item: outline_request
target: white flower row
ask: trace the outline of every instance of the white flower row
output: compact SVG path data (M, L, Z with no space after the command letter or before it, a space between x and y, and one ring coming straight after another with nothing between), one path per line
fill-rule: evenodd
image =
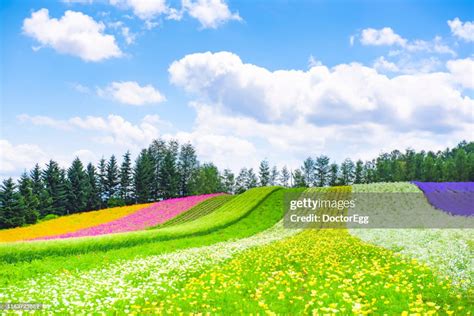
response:
M466 288L474 284L474 251L473 247L474 241L474 229L435 229L425 228L423 229L350 229L351 234L358 237L367 242L386 248L428 264L441 273L452 278L454 283ZM429 217L423 216L423 220L430 220L434 223L451 223L468 227L473 227L471 218L450 215L432 207L425 198L418 199L408 198L400 201L394 201L392 205L378 204L377 199L372 199L373 203L372 208L378 210L382 213L391 212L398 212L402 214L413 209L422 210L427 213ZM408 183L386 183L378 184L353 185L353 192L357 193L364 192L421 192L415 185Z

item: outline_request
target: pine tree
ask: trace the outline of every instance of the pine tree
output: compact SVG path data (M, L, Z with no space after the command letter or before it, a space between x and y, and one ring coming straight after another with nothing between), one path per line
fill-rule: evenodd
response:
M40 202L39 197L33 193L33 182L27 173L23 173L19 180L18 190L22 198L24 210L23 211L25 222L27 224L32 224L36 223L39 217L39 212Z
M153 172L153 167L154 165L149 153L146 149L143 149L137 158L135 163L133 175L133 182L134 196L136 203L145 203L151 201L153 198L153 179L154 181Z
M32 193L34 196L38 201L38 205L37 210L38 210L40 215L42 214L41 210L45 208L47 197L47 193L46 193L42 179L42 172L38 164L36 164L34 168L30 171L30 176L32 188Z
M329 167L329 183L327 183L331 186L335 186L338 185L339 175L339 167L336 163L332 163Z
M106 176L105 185L106 185L105 189L107 201L108 206L116 206L118 196L119 192L119 187L120 181L118 164L114 154L112 155L109 160L106 166Z
M86 202L86 210L90 211L91 210L95 210L99 209L102 205L102 201L100 195L99 185L99 181L98 177L96 173L96 168L89 162L86 169Z
M301 168L301 171L303 175L305 184L308 186L313 186L315 183L315 174L316 168L314 160L310 157L309 157L305 159Z
M258 183L258 180L253 168L251 168L247 170L246 184L246 188L248 189L252 188L257 187Z
M101 201L101 207L104 208L107 206L107 171L106 173L107 165L106 160L102 157L99 162L98 167L98 184L99 194Z
M315 163L315 180L316 186L321 187L325 186L329 182L328 180L329 170L330 172L329 165L330 161L329 157L325 156L326 155L322 155L318 157L317 156Z
M347 158L348 159L345 159L341 165L340 170L340 183L343 185L347 185L352 184L352 183L354 179L354 164L351 159Z
M79 158L76 157L72 163L71 167L67 170L68 188L68 207L69 213L73 213L82 212L87 209L87 198L86 193L87 177L82 163Z
M285 187L289 187L290 173L287 168L286 166L287 165L283 166L281 173L280 181L281 185Z
M52 160L45 166L47 167L43 171L42 175L42 179L45 186L46 196L46 204L44 209L42 209L43 213L41 215L53 214L61 216L67 214L67 205L68 203L66 182L64 169L63 171L56 162Z
M22 199L20 193L16 191L16 187L12 179L13 178L9 178L4 180L0 189L0 228L10 228L20 226L25 224L24 207Z
M235 188L236 195L244 192L248 189L247 184L248 171L246 168L242 168L239 173L236 179Z
M355 167L354 176L354 183L356 184L360 184L364 182L363 174L364 168L364 164L362 160L358 160L356 163Z
M277 167L275 166L274 165L271 171L270 178L270 185L274 186L279 184L278 183L279 173Z
M300 169L296 169L293 173L293 177L294 181L293 187L307 187L307 185L305 181L305 177L303 173Z
M179 190L180 195L185 196L189 195L191 192L190 183L194 172L198 166L197 159L194 147L189 143L188 144L182 145L180 150L178 167L179 173Z
M268 186L270 183L270 169L269 164L267 160L262 160L259 167L259 177L260 181L259 182L260 186Z
M233 194L235 191L235 177L231 170L227 169L224 169L223 175L222 178L224 192L226 192L230 194Z
M151 165L152 166L151 175L152 180L150 184L151 186L151 197L154 201L161 197L159 175L160 175L160 171L164 157L167 151L167 147L165 141L161 140L162 139L158 139L153 141L151 145L149 146L148 151L149 156Z
M119 194L121 199L128 205L132 203L132 174L131 159L131 155L128 150L123 156L123 160L120 171L120 192Z
M159 186L161 194L163 198L169 198L174 197L178 195L179 175L177 168L177 158L178 146L176 141L170 141L159 171Z

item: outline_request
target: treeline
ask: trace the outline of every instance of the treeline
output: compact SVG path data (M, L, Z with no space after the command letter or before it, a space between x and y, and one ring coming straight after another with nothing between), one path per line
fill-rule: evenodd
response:
M474 142L461 141L455 148L437 152L429 151L423 151L417 152L408 148L404 153L396 149L390 153L383 153L373 160L368 161L345 159L341 164L331 163L329 157L322 155L314 159L310 157L306 159L301 167L293 172L293 186L328 186L380 182L417 181L435 182L458 181L474 181Z
M165 198L218 192L239 193L256 186L280 185L286 187L296 187L346 185L354 183L388 182L417 180L424 181L474 181L474 142L461 142L455 148L437 152L418 152L408 149L403 153L397 150L382 154L370 161L353 161L349 158L338 164L330 161L329 157L323 155L305 160L300 168L291 171L285 166L280 170L275 166L271 166L267 160L262 161L257 172L252 168L242 168L236 177L229 168L221 172L211 163L200 163L196 156L195 148L190 143L181 145L176 141L155 140L148 148L142 150L133 163L129 152L125 153L119 163L115 156L100 160L97 167L89 163L86 167L77 157L67 169L61 168L57 162L51 160L42 170L38 164L33 170L24 173L16 184L11 178L4 180L0 192L0 228L14 227L34 223L42 219L110 207L155 201Z

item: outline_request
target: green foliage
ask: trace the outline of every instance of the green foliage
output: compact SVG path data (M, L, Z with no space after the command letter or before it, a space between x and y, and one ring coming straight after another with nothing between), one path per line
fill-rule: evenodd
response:
M194 221L160 229L134 232L119 234L104 235L95 237L64 240L52 240L19 244L17 243L0 245L0 261L9 262L29 261L51 256L75 255L87 253L93 251L105 251L159 241L175 239L198 235L207 234L212 232L234 224L246 216L260 204L264 201L267 196L280 188L276 187L261 187L249 190L242 194L236 197L213 212Z
M267 160L262 160L259 167L259 185L262 186L266 186L270 185L271 180L270 177L271 176L270 172L270 168L269 164Z
M68 204L67 208L69 211L69 213L73 213L82 212L87 210L87 175L84 170L82 162L77 157L72 163L71 167L67 171L67 176L68 180L67 185L67 194Z
M173 226L184 223L192 221L211 213L226 203L232 200L236 196L230 195L221 195L209 199L202 202L195 206L189 210L166 222L151 229Z
M40 220L42 221L46 221L54 219L59 217L58 215L54 214L49 214L47 215Z
M16 187L12 179L10 178L3 181L0 191L0 228L9 228L23 225L25 223L24 204L23 200L20 194L16 191Z
M222 191L223 187L219 173L219 172L216 166L210 163L206 163L201 166L195 170L193 176L189 185L190 192L194 195L206 194L211 193Z

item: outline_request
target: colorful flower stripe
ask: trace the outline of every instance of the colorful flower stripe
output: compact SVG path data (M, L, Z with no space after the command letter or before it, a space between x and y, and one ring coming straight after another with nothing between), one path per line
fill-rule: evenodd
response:
M26 227L21 227L10 229L0 231L0 242L10 242L28 240L44 237L59 235L76 231L82 229L95 226L124 217L140 209L150 206L152 204L138 204L135 205L105 209L94 211L79 213L50 220Z
M125 217L106 223L97 226L91 227L74 232L45 238L37 238L40 239L50 239L79 237L92 236L115 233L133 231L144 229L164 222L188 210L199 203L213 197L222 194L220 193L216 194L210 194L169 199L158 202Z
M454 215L470 216L474 216L474 182L446 182L442 183L430 182L420 182L416 181L412 183L417 185L424 193L431 205L437 208Z

